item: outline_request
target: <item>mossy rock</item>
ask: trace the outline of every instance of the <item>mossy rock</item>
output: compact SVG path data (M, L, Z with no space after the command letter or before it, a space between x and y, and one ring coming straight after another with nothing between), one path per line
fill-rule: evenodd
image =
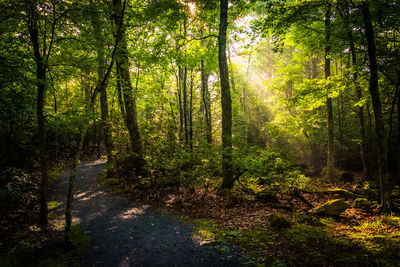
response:
M283 215L276 213L272 213L268 217L272 227L273 228L277 230L283 229L290 228L291 224L290 223Z
M317 208L316 208L314 212L317 214L327 216L338 216L344 212L344 211L350 207L350 205L344 201L340 199L337 199L329 201Z
M326 226L328 225L324 223L316 216L310 216L305 214L301 214L297 219L297 222L302 223L304 223L313 226Z
M266 190L264 190L256 195L256 199L265 202L274 203L279 202L279 200L276 194L273 192Z
M357 200L356 198L353 205L355 207L353 208L366 210L369 209L371 207L371 203L365 198L357 198Z

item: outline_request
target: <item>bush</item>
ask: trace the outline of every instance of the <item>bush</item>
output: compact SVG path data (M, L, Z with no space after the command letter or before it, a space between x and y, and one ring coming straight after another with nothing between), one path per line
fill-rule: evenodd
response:
M291 187L304 188L309 184L310 179L304 176L301 171L295 165L287 154L267 148L249 147L243 146L235 151L235 168L239 171L237 172L244 171L243 177L248 187L257 193L263 190L267 187L270 190L277 192L289 191Z
M28 206L34 203L37 199L39 188L39 182L38 177L32 176L34 175L29 175L21 169L13 168L5 168L0 174L0 203L2 203L0 206L0 213L2 218L4 218L11 213L16 211L23 205Z

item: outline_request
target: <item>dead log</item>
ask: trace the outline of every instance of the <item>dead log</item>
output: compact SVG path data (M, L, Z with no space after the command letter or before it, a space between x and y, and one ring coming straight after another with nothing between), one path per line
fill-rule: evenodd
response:
M314 205L313 205L306 199L301 195L297 188L296 187L293 191L293 197L298 199L302 201L304 203L310 208L314 208Z

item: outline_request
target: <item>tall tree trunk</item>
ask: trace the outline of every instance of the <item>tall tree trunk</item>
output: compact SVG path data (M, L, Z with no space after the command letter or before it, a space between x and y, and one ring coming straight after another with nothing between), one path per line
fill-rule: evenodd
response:
M335 161L334 152L334 131L333 114L332 99L329 95L330 88L328 84L327 93L328 94L326 103L327 105L327 120L328 142L328 152L326 172L326 178L330 179L334 178L334 165ZM331 74L331 62L330 58L331 54L331 44L330 40L331 34L330 26L331 12L331 5L329 2L325 16L325 59L324 57L325 65L325 79L329 78Z
M101 23L99 15L99 11L94 2L91 2L91 4L94 8L92 15L92 22L94 31L94 35L96 40L97 60L98 68L98 84L100 83L105 71L104 46L104 39L101 27ZM101 119L102 136L103 135L106 152L109 163L112 161L112 153L113 147L111 134L110 129L109 115L108 110L107 95L107 91L105 85L100 92Z
M119 67L117 67L119 64L120 63L116 60L116 86L118 97L118 101L121 114L126 125L126 114L123 97L122 95L121 84L121 77L119 71Z
M193 70L191 70L190 75L191 82L190 83L190 92L189 109L189 142L190 150L193 151Z
M178 92L179 111L179 140L182 144L183 141L184 129L183 111L182 96L182 90L183 72L181 66L178 66L177 86Z
M206 124L205 133L206 131L206 137L208 144L212 144L212 135L211 114L211 104L209 92L208 87L209 74L205 72L204 66L204 62L205 61L201 60L201 97L202 97L201 101L202 105L200 106L204 108L204 117Z
M369 172L367 164L366 153L366 139L365 128L364 111L363 106L359 106L358 111L358 116L360 124L360 135L361 139L360 150L362 163L364 180L368 180L369 178ZM353 81L356 87L357 100L358 98L359 102L362 98L362 90L357 81L358 75L356 70L357 62L357 57L352 32L350 28L349 29L348 34L350 49L352 60L353 70L354 68L353 75Z
M398 142L397 140L398 147L398 151L400 151L400 92L398 95L397 110L398 114L397 118L398 126L397 128L398 132ZM397 157L398 161L397 168L398 168L397 183L400 183L400 156L398 152Z
M394 81L391 82L395 85L395 92L392 103L390 109L389 121L388 130L388 147L391 147L391 139L393 127L393 116L398 96L399 92L399 83L393 83ZM388 155L389 161L390 159Z
M40 52L39 33L37 27L37 20L36 7L33 2L27 9L29 15L28 22L29 37L32 43L36 68L37 89L36 110L38 125L39 152L40 156L41 181L40 190L40 205L39 224L43 226L48 225L48 218L47 220L48 212L47 202L48 196L48 161L46 153L46 146L45 123L44 109L46 86L46 60L45 49L43 46L43 56Z
M342 117L345 115L343 114L342 113L341 106L340 95L336 98L337 106L337 112L338 120L339 138L339 154L342 155L343 155L343 140Z
M115 37L119 38L119 45L116 54L119 64L117 65L121 78L121 86L123 94L126 114L126 125L128 130L131 143L131 150L133 153L133 166L136 170L136 175L146 175L145 168L146 163L143 157L143 148L138 124L136 103L129 70L130 66L128 55L127 45L125 37L125 27L123 24L120 35ZM113 4L116 11L114 14L115 25L119 25L120 21L122 21L121 15L121 0L113 0Z
M187 68L185 65L183 75L183 92L182 90L183 96L183 114L184 124L183 122L184 129L185 145L187 146L189 142L189 137L188 120L189 118L188 114L187 87Z
M47 215L48 217L48 209L47 205L48 195L48 163L46 147L45 121L44 111L46 74L44 67L40 62L37 66L38 91L37 92L37 109L36 109L38 121L38 133L39 141L40 161L40 165L42 178L41 182L40 191L40 211L39 224L43 226L48 224Z
M369 128L368 126L368 152L371 153L372 153L373 149L372 147L373 143L372 123L372 122L370 106L371 106L369 99L366 104L367 106L368 124Z
M222 168L223 182L221 188L229 188L233 186L232 150L232 106L229 82L228 66L226 52L228 17L228 0L220 0L220 18L218 42L219 52L219 68L220 72L221 94L222 116Z
M208 87L209 74L207 73L205 69L204 61L205 60L201 59L201 93L200 110L200 114L204 115L204 121L202 120L201 119L202 123L203 126L205 121L205 125L204 130L206 138L208 144L212 144L212 136L211 115L211 104L209 92ZM203 37L203 30L201 30L201 37ZM202 46L205 46L204 42L202 42Z
M376 133L377 134L378 150L378 159L381 195L381 200L382 210L386 211L390 210L392 205L391 198L391 187L388 170L387 149L387 138L383 118L380 96L378 85L378 70L376 56L376 50L374 32L369 7L369 1L362 1L362 10L365 27L365 35L367 40L370 74L370 81L369 88L374 112Z

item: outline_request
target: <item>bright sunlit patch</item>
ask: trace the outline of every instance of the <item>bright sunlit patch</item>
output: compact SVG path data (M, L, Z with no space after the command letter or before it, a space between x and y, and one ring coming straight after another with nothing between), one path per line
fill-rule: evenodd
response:
M77 195L73 196L79 201L87 201L93 198L98 196L106 194L102 191L98 191L100 192L96 192L89 195L86 194L88 193L84 193Z
M142 215L149 206L147 205L142 205L144 206L132 208L128 210L125 211L119 215L119 218L124 219L131 219L135 218L139 215Z
M192 2L188 2L188 6L190 10L191 14L194 14L196 10L196 4Z

